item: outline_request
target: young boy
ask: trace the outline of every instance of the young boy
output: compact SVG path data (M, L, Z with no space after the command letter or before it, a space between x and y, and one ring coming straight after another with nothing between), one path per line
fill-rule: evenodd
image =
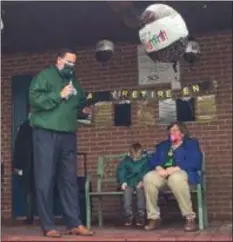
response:
M125 226L129 226L132 225L133 219L132 202L133 192L136 191L137 203L137 209L136 226L143 226L145 222L145 197L143 187L143 183L142 181L144 176L149 170L148 160L147 156L143 155L142 147L140 143L133 143L130 148L130 154L125 157L119 164L117 170L117 181L119 185L120 183L121 188L124 192L124 196L123 200L124 204L125 220Z

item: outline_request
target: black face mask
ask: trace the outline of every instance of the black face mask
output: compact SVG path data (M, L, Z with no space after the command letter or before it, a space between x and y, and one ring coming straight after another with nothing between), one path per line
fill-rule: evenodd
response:
M74 73L74 65L70 65L66 63L65 62L63 69L60 70L60 74L64 77L68 78L73 77Z

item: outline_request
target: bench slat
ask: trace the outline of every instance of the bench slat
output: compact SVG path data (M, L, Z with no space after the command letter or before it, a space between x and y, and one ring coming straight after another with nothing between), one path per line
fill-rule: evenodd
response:
M166 190L161 190L159 191L163 194L172 194L172 191L168 189ZM196 188L192 188L191 191L192 193L196 193L197 191L197 189Z
M89 194L92 196L97 196L112 195L123 195L123 192L90 192Z

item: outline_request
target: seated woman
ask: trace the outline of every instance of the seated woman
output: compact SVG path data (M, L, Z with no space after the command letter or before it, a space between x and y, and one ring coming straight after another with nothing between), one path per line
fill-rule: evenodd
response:
M185 231L195 231L197 228L195 221L195 213L193 212L190 189L189 188L189 184L196 184L200 182L200 178L197 172L201 169L202 155L199 147L199 143L195 138L191 138L188 134L188 130L184 124L179 122L175 122L168 126L167 130L169 134L169 138L156 146L156 152L154 157L150 163L152 170L143 177L146 200L147 217L149 221L147 226L145 226L145 230L152 230L157 228L160 223L160 215L158 205L158 199L159 189L166 185L171 189L177 201L182 214L186 218Z
M143 155L142 146L138 143L133 143L130 148L130 155L126 156L119 164L118 166L116 175L118 184L120 184L121 188L124 192L124 201L125 222L125 226L129 226L132 225L133 219L132 205L132 201L133 191L137 192L136 193L137 199L137 214L136 225L141 226L145 224L145 197L142 180L144 176L149 170L149 164L147 156Z

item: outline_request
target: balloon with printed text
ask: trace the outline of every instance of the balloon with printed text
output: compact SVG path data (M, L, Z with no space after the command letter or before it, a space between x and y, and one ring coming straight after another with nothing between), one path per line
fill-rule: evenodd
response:
M183 56L185 52L188 42L189 31L184 20L180 14L176 10L169 6L164 4L152 4L145 9L140 18L140 23L139 38L144 48L146 53L153 61L170 62L176 62L180 60Z

